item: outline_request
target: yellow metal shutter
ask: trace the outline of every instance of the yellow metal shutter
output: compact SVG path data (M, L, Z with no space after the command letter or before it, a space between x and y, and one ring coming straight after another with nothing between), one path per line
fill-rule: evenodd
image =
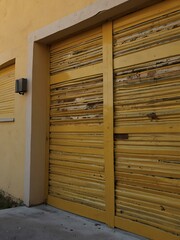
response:
M178 240L180 232L180 194L179 190L180 182L180 99L179 95L180 83L179 75L180 71L179 8L177 1L173 0L161 3L113 21L106 22L102 27L91 30L52 45L50 51L50 135L49 158L49 188L48 203L56 207L105 222L111 226L115 226L147 237L156 240ZM114 124L113 121L113 102L114 104Z
M15 95L14 97L15 75L15 69L14 65L1 69L0 72L0 118L10 118L14 117L14 103Z
M103 85L102 66L102 36L101 27L70 38L61 42L51 46L50 55L51 60L50 101L50 138L49 161L49 191L48 202L53 205L87 216L103 220L103 213L105 209L104 195L105 181L104 177L103 122L103 93L102 89Z
M152 13L156 7L119 19L114 22L114 83L115 135L115 178L116 182L115 191L116 203L115 222L116 226L156 239L179 239L180 235L180 126L180 60L179 49L180 17L179 10L176 8L161 15Z

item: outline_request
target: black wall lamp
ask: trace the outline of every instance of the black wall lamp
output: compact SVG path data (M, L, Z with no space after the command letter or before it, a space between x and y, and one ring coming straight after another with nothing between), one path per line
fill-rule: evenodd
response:
M18 94L24 95L25 92L27 92L27 79L25 78L20 78L22 79L17 79L15 83L15 93L20 93Z

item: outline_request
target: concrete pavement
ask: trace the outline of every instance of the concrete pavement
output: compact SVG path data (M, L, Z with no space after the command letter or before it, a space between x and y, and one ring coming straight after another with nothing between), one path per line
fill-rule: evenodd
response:
M12 208L10 209L0 210L0 240L144 240L146 239L117 229L110 229L104 224L97 222L65 212L49 206L43 205L29 208L23 206L23 207Z

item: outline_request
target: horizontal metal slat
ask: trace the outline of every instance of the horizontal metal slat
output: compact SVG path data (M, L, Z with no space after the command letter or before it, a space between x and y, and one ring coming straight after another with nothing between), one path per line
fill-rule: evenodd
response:
M5 120L6 118L7 122L13 122L14 120L13 116L14 114L14 104L15 96L14 92L15 76L15 66L13 65L8 67L7 67L0 70L0 118L2 118L2 120L1 122L5 122L4 118Z
M136 51L140 51L152 47L156 45L161 45L171 41L175 41L178 37L178 33L180 28L180 23L179 18L180 12L175 10L175 11L164 15L158 16L154 18L137 23L131 22L131 25L118 26L118 22L114 24L114 57L121 55L126 54Z
M95 65L81 68L69 71L63 72L61 74L61 72L55 75L51 76L50 83L51 84L55 84L61 82L62 82L73 79L79 78L88 77L92 75L96 75L102 73L103 69L102 68L102 63L100 63Z
M129 125L123 126L121 126L115 127L114 132L117 133L165 133L163 132L170 133L179 133L180 131L180 126L177 124L180 122L174 123L169 123L171 124L166 123L164 124L160 124L153 122L152 123L146 124L139 126L140 125L135 125L133 126L132 124L128 126Z
M138 64L155 60L156 59L166 58L170 56L176 56L180 51L180 41L175 41L177 42L173 42L165 44L161 46L152 47L152 48L144 50L139 52L131 53L132 54L122 56L115 59L114 60L114 69L121 68L119 67L124 67Z
M50 71L51 75L55 74L69 70L81 68L87 66L92 66L101 62L102 62L102 35L101 28L98 28L93 31L92 30L88 32L80 34L77 36L71 38L71 41L67 40L65 40L57 44L53 45L52 46L50 52Z

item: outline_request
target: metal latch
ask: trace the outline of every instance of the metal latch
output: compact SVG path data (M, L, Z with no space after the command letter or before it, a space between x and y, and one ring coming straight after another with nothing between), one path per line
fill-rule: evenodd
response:
M129 137L130 136L126 133L122 133L120 134L119 132L118 134L114 134L114 140L127 140Z

